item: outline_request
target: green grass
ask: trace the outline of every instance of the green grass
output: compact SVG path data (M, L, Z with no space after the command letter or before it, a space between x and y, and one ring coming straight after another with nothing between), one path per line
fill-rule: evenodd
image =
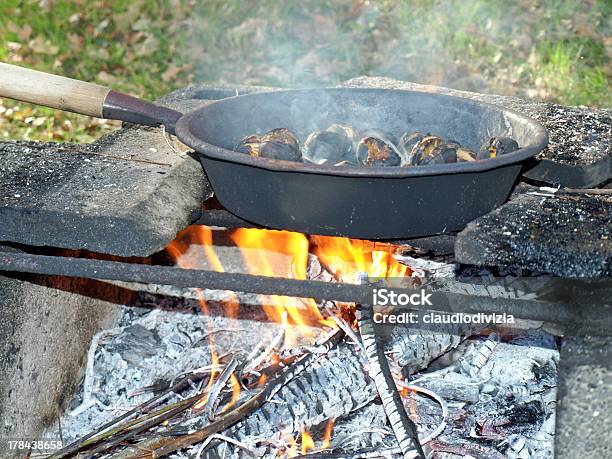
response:
M544 42L538 48L539 61L535 64L532 73L534 79L547 88L551 93L558 94L559 99L570 105L589 105L610 106L612 102L612 94L610 90L609 82L603 70L603 65L605 61L605 49L592 39L580 40L568 40L556 42Z
M607 0L550 0L509 2L500 0L445 1L439 0L385 1L345 0L262 1L212 0L197 2L183 0L137 1L119 0L48 0L43 8L38 1L3 0L0 4L0 60L102 84L152 100L178 87L194 82L257 84L279 86L303 86L332 85L358 75L380 75L477 91L510 94L558 103L610 107L612 4ZM0 109L0 138L21 138L90 141L117 124L97 122L89 118L4 100Z

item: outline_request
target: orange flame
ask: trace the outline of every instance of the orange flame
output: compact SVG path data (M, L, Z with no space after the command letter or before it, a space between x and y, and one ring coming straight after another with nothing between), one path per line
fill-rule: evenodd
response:
M392 258L397 247L391 244L372 242L338 237L310 236L295 232L257 229L238 229L230 232L230 240L239 248L247 270L250 274L277 277L291 277L302 280L307 279L308 259L309 251L317 256L321 264L337 278L345 282L356 282L356 273L365 273L371 278L403 277L410 274L409 268ZM310 327L318 325L336 327L335 322L322 316L314 300L310 299L298 299L276 295L268 296L264 310L270 319L282 325L285 332L285 347L292 347L296 342L296 336L291 325L306 336L313 334ZM177 238L168 245L167 250L180 268L206 268L221 272L226 271L214 247L212 228L201 226L192 226L177 234ZM213 370L204 396L195 406L201 408L207 401L207 394L217 377L219 358L215 348L214 335L210 329L209 337ZM226 316L236 317L239 307L236 297L232 296L230 301L224 306ZM225 409L235 402L239 394L239 385L232 374L232 400ZM210 312L201 290L197 290L200 307L204 315Z
M308 452L309 451L314 449L314 442L311 436L308 431L304 430L302 433L301 454L307 454Z
M230 376L230 381L232 389L232 397L230 401L220 410L220 414L225 412L236 404L241 393L240 384L237 378L233 372Z
M323 435L322 449L327 449L331 446L331 441L335 420L330 418L326 425Z
M184 268L199 268L202 261L200 258L194 258L186 255L190 246L196 244L203 246L207 258L214 270L224 272L223 267L212 247L212 232L210 228L203 226L193 226L179 233L175 239L167 247L167 251L179 267ZM212 369L203 397L194 404L193 410L197 412L205 406L208 400L208 396L217 376L217 369L219 362L219 357L215 347L214 334L210 322L208 322L208 337L210 348ZM196 289L199 305L203 314L208 315L209 313L208 306L201 289ZM234 295L232 295L228 312L231 317L237 313L237 301Z
M360 273L366 273L369 278L379 278L402 277L410 274L409 268L393 259L393 255L397 247L391 244L380 243L344 238L338 238L318 236L311 236L312 248L313 253L318 257L321 263L337 277L346 282L356 282L355 274Z
M239 247L248 270L251 274L275 277L288 277L286 263L273 263L274 254L282 254L291 259L291 270L294 278L303 280L307 279L307 267L309 248L309 242L305 235L299 233L283 231L252 229L236 229L230 236L233 242ZM270 319L283 325L285 332L285 345L290 348L296 341L296 336L283 321L284 311L290 322L304 334L309 336L313 325L320 324L333 327L335 323L323 318L314 300L310 299L299 300L295 298L273 295L268 297L269 304L264 306L264 310Z

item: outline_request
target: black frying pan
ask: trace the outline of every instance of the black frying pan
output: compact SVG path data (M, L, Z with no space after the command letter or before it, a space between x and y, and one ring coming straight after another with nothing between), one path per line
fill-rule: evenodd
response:
M476 101L432 93L377 89L322 89L278 91L237 96L215 102L185 115L100 86L0 63L0 95L88 115L154 126L163 125L183 142L197 151L218 200L227 210L244 219L264 226L316 234L375 239L409 238L460 230L470 221L490 211L505 201L522 167L521 162L542 150L547 144L547 133L541 124L518 113ZM312 130L325 128L333 122L349 123L358 128L382 128L397 135L407 131L431 132L475 150L491 136L511 136L522 146L517 151L488 160L451 164L410 167L335 167L252 157L232 151L232 147L248 134L260 134L277 127L289 127L303 140Z

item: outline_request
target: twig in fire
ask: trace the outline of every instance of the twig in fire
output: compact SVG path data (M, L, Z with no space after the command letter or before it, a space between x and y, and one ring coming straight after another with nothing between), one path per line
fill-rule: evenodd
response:
M331 307L330 307L329 303L326 303L325 308L328 312L330 317L347 335L359 348L361 352L365 355L366 354L366 350L361 339L353 329L353 327L344 319L339 315L335 314Z
M170 397L175 396L187 386L193 386L193 382L200 379L204 381L211 371L217 371L212 365L197 369L182 375L167 383L160 393L152 398L104 424L93 431L50 456L54 459L70 457L86 449L89 454L93 454L92 448L96 446L103 451L113 446L112 442L122 435L129 434L127 438L142 431L143 423L147 428L156 426L168 419L168 413L178 414L188 409L202 397L201 391L193 397L185 398L179 397L181 401L153 410Z
M320 354L306 353L295 359L292 365L282 367L275 377L267 381L265 385L257 390L251 397L241 404L219 417L214 421L202 428L181 436L174 436L174 432L180 431L184 427L178 426L141 442L111 457L115 459L144 459L161 458L178 450L183 449L204 441L211 436L236 423L268 401L286 384L305 370ZM325 346L329 352L345 334L341 329L335 329L316 344L320 346Z
M373 318L374 313L372 305L357 305L357 315L360 333L366 350L365 354L369 365L369 371L375 385L391 427L397 439L401 451L404 458L417 458L424 459L425 455L419 441L416 427L407 414L392 376L383 348L375 332Z
M287 318L287 312L285 309L282 314L282 328L281 326L279 332L270 343L261 353L263 346L261 343L253 349L253 350L247 357L245 366L239 371L239 382L244 386L243 382L247 373L254 373L256 370L271 354L279 349L285 337Z
M256 454L255 450L248 445L244 443L223 435L219 434L213 434L206 439L200 446L196 455L196 459L200 459L202 456L202 454L211 441L216 439L228 443L230 443L250 453L251 456L255 456Z
M226 385L232 374L235 370L239 362L236 358L233 358L227 365L221 374L215 381L206 396L206 403L203 409L203 416L210 421L214 421L217 408L220 402L220 392ZM194 413L198 411L198 405L196 404L192 410Z
M426 395L436 401L440 406L442 410L442 419L439 425L432 431L420 439L420 443L424 445L436 438L443 432L447 424L448 412L448 405L444 399L434 392L418 386L407 384L399 378L398 385L408 390Z

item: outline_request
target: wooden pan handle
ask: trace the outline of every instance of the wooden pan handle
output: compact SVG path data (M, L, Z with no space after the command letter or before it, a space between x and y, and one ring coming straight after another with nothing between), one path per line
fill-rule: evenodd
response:
M117 120L150 126L157 126L164 125L167 131L174 134L176 123L181 116L180 112L112 90L103 86L7 64L0 62L0 96L91 116Z
M0 63L0 96L91 116L103 118L103 106L110 89L100 85L81 81L12 65Z

